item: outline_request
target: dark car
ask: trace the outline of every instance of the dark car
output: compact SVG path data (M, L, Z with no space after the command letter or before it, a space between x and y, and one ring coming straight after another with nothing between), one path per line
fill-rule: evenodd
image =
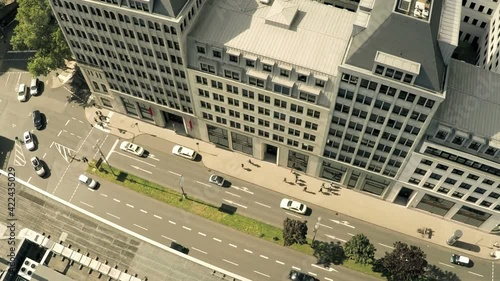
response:
M312 276L298 271L292 270L291 270L288 277L289 277L290 280L297 281L318 281L320 280Z
M174 249L174 250L178 251L187 255L189 253L189 249L185 247L180 244L173 242L172 241L170 248Z
M43 126L42 118L41 114L39 110L34 110L32 114L33 118L33 122L36 129L40 130Z

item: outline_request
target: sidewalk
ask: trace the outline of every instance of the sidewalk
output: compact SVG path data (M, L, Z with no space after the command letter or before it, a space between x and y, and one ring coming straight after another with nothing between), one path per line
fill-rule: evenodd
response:
M118 136L123 139L132 139L142 134L150 134L169 141L200 151L204 165L208 168L261 186L297 199L304 202L308 202L389 229L432 243L449 248L451 253L458 251L465 252L470 256L493 260L490 253L496 250L493 245L500 237L482 232L462 224L444 220L435 216L387 202L363 193L345 188L341 188L338 192L338 196L333 195L327 196L318 192L322 184L328 185L328 181L301 174L300 178L308 186L308 192L304 192L300 186L289 184L296 179L288 168L277 166L271 163L254 159L244 154L221 149L212 144L179 135L170 130L166 129L104 109L100 110L104 116L109 116L108 121L110 125L94 126L97 128ZM471 248L479 248L478 252L460 248L447 246L446 241L458 228L463 231L461 242L471 244ZM86 118L91 124L95 124L96 108L91 107L86 109ZM431 239L425 238L416 230L426 226L434 231ZM368 206L366 209L352 206ZM249 158L255 165L248 163ZM282 181L287 178L288 183ZM243 169L242 164L247 168ZM498 254L496 259L500 259Z

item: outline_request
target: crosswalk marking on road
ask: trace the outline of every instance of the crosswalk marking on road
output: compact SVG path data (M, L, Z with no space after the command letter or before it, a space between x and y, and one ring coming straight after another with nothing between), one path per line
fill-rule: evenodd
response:
M66 162L70 163L71 158L75 156L76 155L76 151L75 150L65 146L58 143L53 143L61 156L65 159Z
M26 161L23 150L22 145L17 142L16 141L15 146L14 162L14 166L24 166L26 165Z

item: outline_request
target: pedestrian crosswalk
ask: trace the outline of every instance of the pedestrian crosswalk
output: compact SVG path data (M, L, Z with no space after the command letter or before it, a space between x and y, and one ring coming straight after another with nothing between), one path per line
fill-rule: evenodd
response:
M75 150L68 147L60 144L58 143L54 143L55 146L59 153L64 159L67 163L70 163L71 159L76 155L76 151Z
M14 160L13 162L14 166L25 166L26 164L26 158L25 158L22 145L16 141L14 151L15 151L14 156Z

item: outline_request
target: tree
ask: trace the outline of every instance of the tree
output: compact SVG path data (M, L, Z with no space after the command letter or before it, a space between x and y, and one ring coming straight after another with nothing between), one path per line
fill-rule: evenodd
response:
M345 257L344 250L341 245L338 241L335 243L331 241L330 242L318 241L314 241L312 247L314 250L314 255L317 259L317 263L326 267L329 267L331 263L336 264L340 264L344 261Z
M406 281L413 281L424 276L426 265L427 267L426 255L420 248L412 245L410 246L404 243L397 241L399 242L394 243L394 250L390 253L386 253L384 257L382 258L381 263L389 280Z
M369 264L373 263L376 250L374 246L367 237L363 234L358 234L353 236L350 240L345 243L344 248L345 254L349 259L353 260L357 263L364 264Z
M289 246L296 243L301 244L306 244L307 240L306 238L308 229L307 225L307 221L292 220L288 218L284 219L283 237L285 246Z
M36 50L35 56L31 58L28 64L28 70L33 76L46 75L51 71L65 66L64 59L71 59L71 52L59 27L56 20L53 16L48 0L18 0L19 6L16 18L18 23L14 30L14 34L10 41L15 50Z

